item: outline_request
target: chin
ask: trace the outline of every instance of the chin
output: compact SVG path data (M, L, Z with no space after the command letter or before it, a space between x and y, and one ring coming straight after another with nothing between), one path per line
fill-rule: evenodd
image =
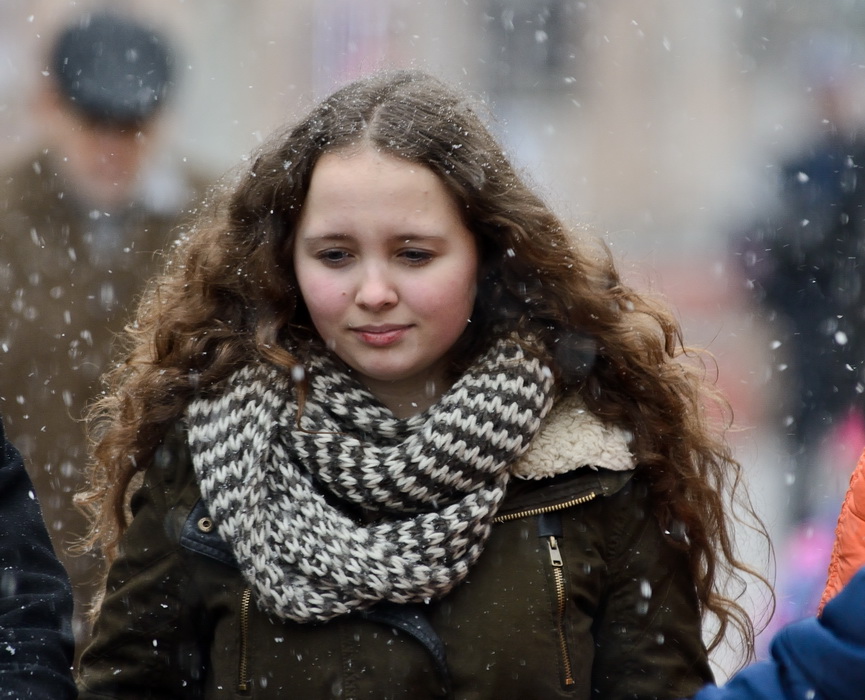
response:
M409 372L398 372L385 370L365 369L361 368L357 370L364 376L379 382L398 382L406 379L413 375Z

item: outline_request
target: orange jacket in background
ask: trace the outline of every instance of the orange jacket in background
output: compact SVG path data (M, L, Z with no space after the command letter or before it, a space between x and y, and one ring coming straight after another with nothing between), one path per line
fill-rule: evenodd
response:
M829 566L827 583L819 605L818 614L822 612L823 608L827 601L840 591L853 576L865 563L865 450L863 452L852 475L849 487L842 505L835 533L835 539Z

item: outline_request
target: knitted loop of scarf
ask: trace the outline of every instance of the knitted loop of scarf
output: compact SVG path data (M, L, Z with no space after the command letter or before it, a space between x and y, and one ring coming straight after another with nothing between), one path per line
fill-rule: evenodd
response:
M398 603L419 602L443 596L462 580L482 552L510 475L507 466L525 452L552 405L552 372L513 340L499 340L430 410L405 420L397 419L354 379L323 354L305 364L309 387L299 428L297 396L291 379L282 371L266 365L247 366L234 373L221 397L196 399L187 408L188 433L194 468L205 500L221 535L229 544L263 611L298 622L324 621L385 600ZM360 522L333 502L344 501L375 515L374 522Z

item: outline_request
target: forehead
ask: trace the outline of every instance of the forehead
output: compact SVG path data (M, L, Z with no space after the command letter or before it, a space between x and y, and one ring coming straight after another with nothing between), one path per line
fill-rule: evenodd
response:
M374 169L379 171L392 170L400 170L404 172L419 172L437 179L437 175L429 166L404 157L371 144L361 144L353 146L325 152L319 157L312 170L313 179L323 171L346 170L356 170L362 168Z
M369 148L355 151L327 153L320 158L313 169L303 209L315 209L320 214L333 209L345 209L351 207L366 208L386 205L402 212L415 206L419 212L434 208L456 208L456 204L445 184L434 171L424 165Z
M316 166L296 231L296 240L317 241L340 239L373 242L413 239L437 239L443 243L470 240L474 242L474 235L463 218L460 207L439 178L432 170L422 165L370 149L357 152L328 154L322 157Z

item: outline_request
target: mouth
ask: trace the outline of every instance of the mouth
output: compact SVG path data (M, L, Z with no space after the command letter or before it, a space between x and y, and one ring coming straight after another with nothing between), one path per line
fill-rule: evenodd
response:
M394 344L403 338L411 328L411 325L390 325L370 326L359 326L350 329L361 342L368 345L376 347L385 347Z

